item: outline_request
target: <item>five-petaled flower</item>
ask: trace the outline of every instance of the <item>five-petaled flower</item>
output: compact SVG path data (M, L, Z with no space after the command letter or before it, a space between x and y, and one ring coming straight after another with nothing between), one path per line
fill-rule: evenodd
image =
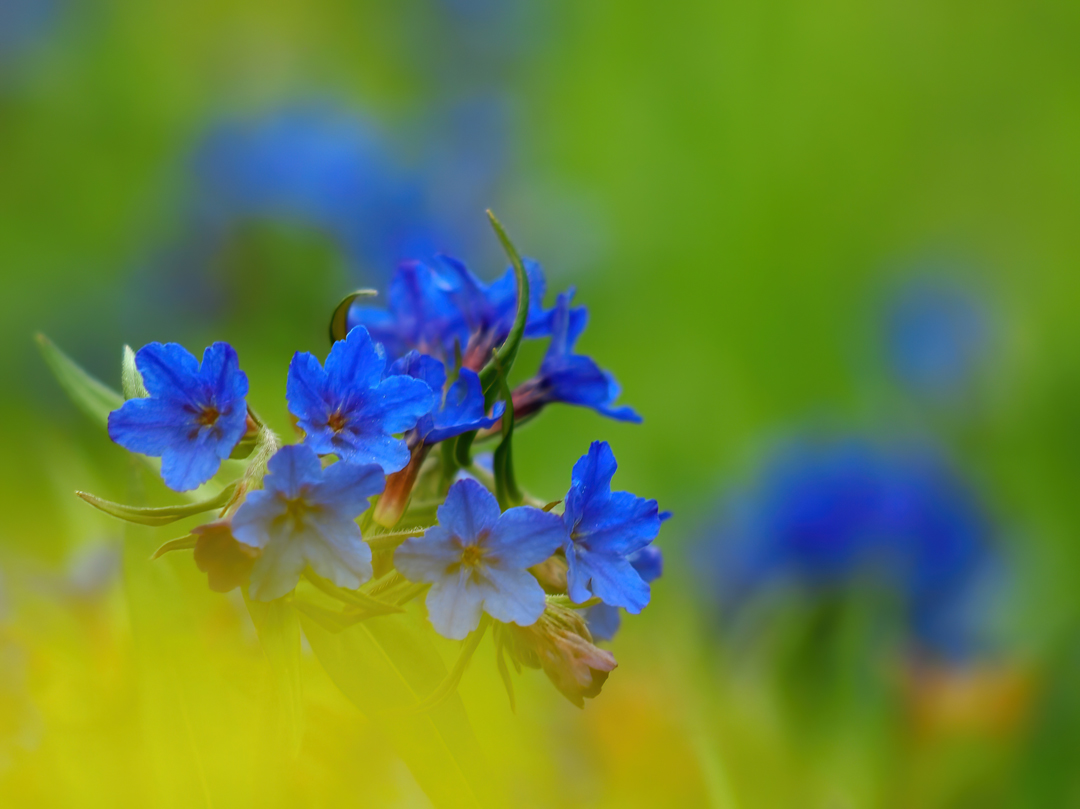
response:
M650 587L630 561L630 556L648 545L658 534L661 522L656 501L643 499L627 492L611 492L610 481L618 466L608 442L592 442L588 454L578 460L573 469L571 486L566 498L563 518L566 532L565 551L568 567L568 594L575 603L582 603L595 596L610 606L623 607L633 614L639 613L650 601Z
M436 395L422 380L402 375L383 376L387 361L382 347L374 343L365 327L351 329L345 340L334 343L324 368L312 354L298 351L290 364L286 388L289 408L306 434L305 443L320 454L335 454L343 460L361 464L376 463L388 474L401 469L409 462L410 454L405 441L393 436L411 429L435 405Z
M466 479L455 482L437 513L438 525L428 529L422 537L408 539L396 550L394 561L399 572L412 581L433 583L426 602L431 622L437 631L448 638L461 639L478 626L483 610L498 621L526 626L534 623L543 613L546 601L543 589L527 569L551 556L564 541L565 531L558 516L528 506L512 508L501 514L495 497L475 480Z
M611 374L600 368L589 356L574 354L573 349L587 322L587 310L583 307L570 308L571 292L558 295L556 306L550 313L551 333L550 344L537 375L519 386L513 393L515 419L523 419L533 415L547 404L557 402L588 407L607 417L622 421L640 423L643 419L629 406L618 406L614 404L620 393L620 387Z
M202 363L179 344L150 343L137 352L135 362L150 397L130 399L108 416L108 432L113 441L131 451L162 458L162 474L166 484L176 491L192 490L213 477L247 431L247 410L245 400L248 390L248 377L239 369L236 351L227 343L217 342L204 351Z
M251 597L265 601L281 597L294 588L306 567L341 587L355 589L372 577L371 550L363 540L355 520L368 506L368 498L381 492L384 485L382 470L375 464L335 463L324 469L311 447L302 444L283 447L269 461L263 489L251 492L232 520L232 534L239 542L262 550L251 571Z

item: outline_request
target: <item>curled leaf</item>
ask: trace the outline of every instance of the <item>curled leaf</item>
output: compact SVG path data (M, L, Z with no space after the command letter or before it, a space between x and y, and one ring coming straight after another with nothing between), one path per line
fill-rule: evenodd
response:
M335 309L332 315L329 328L329 333L331 344L345 338L348 332L348 314L354 302L360 298L377 296L377 291L373 289L359 289L345 296Z

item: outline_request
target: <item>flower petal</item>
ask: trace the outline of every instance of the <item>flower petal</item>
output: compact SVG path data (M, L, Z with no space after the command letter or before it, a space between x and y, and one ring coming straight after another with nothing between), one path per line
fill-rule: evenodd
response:
M370 497L382 493L385 487L385 476L381 467L376 464L339 463L331 465L323 470L322 480L310 489L308 498L311 502L320 504L338 513L354 518L367 509Z
M302 543L282 542L274 542L267 544L260 557L256 559L251 572L249 596L258 601L270 601L285 595L296 587L302 572L307 564Z
M568 567L568 589L571 599L577 603L585 602L590 594L600 598L607 605L624 607L629 613L638 614L650 601L650 587L624 557L592 553L571 545L566 548Z
M205 349L200 370L200 375L203 382L209 389L219 410L228 405L244 398L248 392L248 382L246 374L240 371L236 350L226 342L216 342Z
M439 524L455 536L467 542L475 541L482 532L492 529L500 517L499 505L495 497L479 483L472 479L462 479L451 486L444 503L437 508L437 516Z
M188 491L194 489L214 476L220 468L221 460L216 450L219 441L210 431L200 430L195 439L175 443L165 448L162 454L161 474L166 485L176 491Z
M336 401L344 401L355 389L369 389L378 385L386 366L385 353L380 346L373 342L367 329L362 326L357 326L350 331L345 339L335 342L325 363L325 371L329 390Z
M373 573L371 561L372 553L369 546L362 541L359 527L350 519L346 519L336 512L323 512L315 511L305 516L306 531L304 535L303 550L305 560L317 574L342 587L354 589L372 578Z
M457 640L463 639L479 625L483 601L491 592L487 585L472 581L468 571L462 570L455 577L441 579L434 584L428 594L426 600L430 621L437 631L445 637Z
M197 427L191 413L180 406L174 401L156 398L140 398L127 400L122 406L108 415L108 434L113 441L128 450L159 458L168 447L187 441L189 432Z
M318 457L311 448L303 444L284 446L273 455L267 465L268 474L264 478L264 488L269 491L279 493L293 500L301 496L305 487L313 486L321 481L323 471Z
M454 541L454 537L446 527L436 525L428 529L422 537L409 538L395 549L394 563L399 572L412 582L435 582L446 576L449 569L461 562L462 552L460 543Z
M484 609L497 620L506 623L515 623L521 626L527 626L536 622L544 611L546 601L544 592L537 579L524 569L509 569L492 566L485 569L485 577L491 585L491 590L484 600Z
M355 464L378 464L387 475L400 470L407 465L411 456L406 441L385 434L361 432L346 430L334 436L332 440L323 444L329 452L336 453L342 459ZM314 446L315 442L307 441Z
M588 501L576 526L571 529L571 535L575 543L594 552L627 555L644 547L659 534L660 524L657 502L638 497L628 492L613 492L607 499L595 498Z
M610 481L617 468L617 464L609 443L595 440L590 446L588 453L577 461L572 470L571 487L567 495L564 513L564 518L569 529L573 530L582 517L584 510L595 500L602 502L606 500L610 494Z
M327 376L316 357L308 352L296 352L289 365L286 392L289 412L298 419L305 432L311 433L326 427L328 418L331 412Z
M567 534L561 516L532 507L524 506L509 509L499 517L487 541L487 547L502 567L523 569L544 561L566 542Z
M155 342L142 347L136 354L136 365L143 378L144 385L152 397L193 404L197 406L201 405L198 395L203 389L198 360L181 345L174 343L163 344Z
M399 375L388 377L375 387L364 409L364 416L386 433L400 433L413 428L421 417L431 411L436 404L436 395L428 385L421 380Z

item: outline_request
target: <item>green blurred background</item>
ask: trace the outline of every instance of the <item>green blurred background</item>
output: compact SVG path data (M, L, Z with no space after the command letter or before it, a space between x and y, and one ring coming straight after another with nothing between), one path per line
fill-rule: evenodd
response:
M0 794L10 806L425 806L425 796L309 656L306 662L307 730L301 756L287 767L267 767L262 754L268 679L250 626L233 599L210 594L188 559L159 561L184 606L139 628L117 565L119 527L72 497L75 488L123 500L129 461L69 405L38 356L31 335L42 330L109 384L118 385L120 346L173 339L194 350L216 339L233 343L252 382L251 402L284 432L284 372L294 350L326 351L325 321L340 295L360 284L383 286L391 268L376 225L350 230L348 250L326 222L212 209L221 198L192 162L217 126L246 125L303 105L368 122L381 133L373 162L412 177L444 243L489 279L505 266L482 213L494 207L523 252L543 262L553 289L575 285L592 318L580 348L614 372L644 425L619 425L580 408L552 408L517 437L518 479L541 498L563 495L572 463L594 438L610 441L621 464L617 484L676 512L658 540L669 564L647 612L625 623L612 648L620 663L600 697L579 713L535 673L521 679L516 716L508 708L486 647L461 686L499 788L512 806L909 807L1080 806L1080 780L1071 754L1080 742L1080 599L1080 343L1077 338L1080 248L1080 6L1056 0L965 2L467 2L0 0L0 301L1 443ZM808 425L899 440L915 432L943 446L992 513L1011 568L1001 645L992 663L959 669L950 699L913 695L899 667L871 665L858 641L836 641L831 664L801 700L825 707L815 722L793 704L790 685L811 678L801 657L739 656L723 642L692 560L730 486L750 482L770 444ZM889 375L880 322L892 289L924 271L927 260L989 311L993 332L975 382L946 402L911 395ZM137 639L182 651L187 745L155 711L157 678L137 649ZM523 365L539 361L542 344L523 353Z

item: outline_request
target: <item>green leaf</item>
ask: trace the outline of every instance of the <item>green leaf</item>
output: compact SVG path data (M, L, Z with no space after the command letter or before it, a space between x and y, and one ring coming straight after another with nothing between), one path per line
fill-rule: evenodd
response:
M187 504L161 507L137 507L111 502L86 492L76 491L76 495L94 507L110 515L127 521L150 526L159 526L168 524L184 518L208 511L223 508L228 504L236 489L235 482L222 489L217 495L208 499Z
M515 479L512 455L512 442L514 427L514 411L512 397L505 376L500 374L499 381L504 395L505 409L501 420L502 430L502 439L493 456L493 471L495 479L495 494L502 510L521 504L522 496Z
M305 578L318 589L329 596L339 601L365 610L375 614L384 614L402 612L401 608L378 599L360 591L345 589L316 574L309 568L304 573Z
M479 375L485 395L495 389L500 374L508 376L515 360L525 330L530 300L529 280L522 259L497 218L489 209L487 214L497 236L509 258L514 269L517 282L518 303L514 321L506 339L489 362L483 367Z
M430 711L442 704L455 692L466 669L492 620L486 613L481 616L481 621L477 629L472 632L464 644L454 667L441 684L419 704L396 715L408 715Z
M95 422L106 428L109 413L121 407L124 401L121 395L90 375L46 337L42 334L37 334L35 338L46 362L65 391L75 404Z
M458 694L454 694L426 713L389 718L386 713L415 707L445 681L448 671L428 636L429 628L418 625L413 615L378 616L334 634L307 616L301 616L304 632L316 656L337 686L386 735L436 809L505 805L493 799L484 757Z
M296 756L299 752L303 736L303 692L301 674L300 620L297 611L283 598L268 602L250 600L245 586L242 592L270 667L278 706L279 732L286 747L292 756Z
M148 398L149 394L144 384L143 378L136 365L135 352L126 344L123 349L122 368L121 378L123 395L125 399L142 398Z
M329 335L331 344L343 339L347 336L348 331L347 324L349 311L356 300L363 297L375 297L378 293L373 289L360 289L346 296L338 305L333 312L329 328Z

